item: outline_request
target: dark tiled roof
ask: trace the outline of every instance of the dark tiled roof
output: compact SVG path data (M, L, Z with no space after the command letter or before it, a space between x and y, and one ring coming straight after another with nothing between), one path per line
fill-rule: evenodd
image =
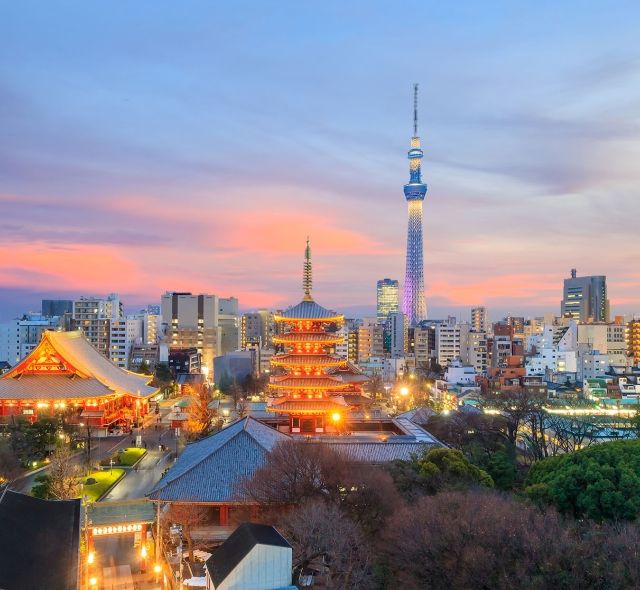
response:
M290 437L250 417L246 417L235 422L224 429L198 442L188 445L177 461L164 478L159 481L149 494L149 498L169 501L230 502L238 499L236 485L245 477L249 477L264 463L266 454L277 442L290 439Z
M291 546L273 526L253 523L242 523L232 534L215 552L206 562L206 567L212 580L214 587L218 587L242 561L256 545L263 545L287 548L291 549Z
M287 310L277 315L280 317L290 319L324 319L339 318L343 316L333 311L327 309L321 306L314 301L301 301L300 303L287 309Z
M42 500L7 490L4 497L0 489L0 584L0 588L8 590L17 590L43 588L50 590L78 590L79 549L80 537L80 500L54 501Z
M405 441L393 442L393 436L386 442L355 442L347 440L343 441L312 442L308 444L324 444L344 456L347 460L355 463L382 464L395 460L409 460L414 456L420 456L427 450L441 444L431 444L414 441Z

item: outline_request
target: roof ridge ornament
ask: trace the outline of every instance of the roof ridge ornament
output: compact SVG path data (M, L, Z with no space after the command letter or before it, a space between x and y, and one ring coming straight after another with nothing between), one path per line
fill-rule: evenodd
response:
M305 252L305 257L303 269L303 288L304 294L303 301L313 301L313 298L311 294L312 288L312 269L311 254L310 241L308 236L307 236Z

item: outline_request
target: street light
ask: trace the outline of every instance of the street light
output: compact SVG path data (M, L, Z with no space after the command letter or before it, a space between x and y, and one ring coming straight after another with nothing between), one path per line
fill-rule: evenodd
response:
M92 588L96 588L97 586L97 579L96 577L92 577L89 579L89 583Z
M155 564L154 567L155 580L156 584L159 582L159 576L162 570L162 568L160 564Z
M407 396L409 393L409 388L405 386L404 386L400 388L400 394L403 396Z

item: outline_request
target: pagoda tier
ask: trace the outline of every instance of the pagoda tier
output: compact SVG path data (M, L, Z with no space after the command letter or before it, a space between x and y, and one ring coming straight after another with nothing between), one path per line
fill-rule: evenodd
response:
M296 345L310 345L328 346L337 344L343 341L342 337L334 333L319 332L317 333L304 333L291 332L274 336L272 339L275 344L280 344L293 347Z
M272 366L285 367L290 367L295 370L297 368L303 371L317 370L319 368L330 368L339 367L347 362L344 359L330 355L324 354L283 354L275 356L272 362Z

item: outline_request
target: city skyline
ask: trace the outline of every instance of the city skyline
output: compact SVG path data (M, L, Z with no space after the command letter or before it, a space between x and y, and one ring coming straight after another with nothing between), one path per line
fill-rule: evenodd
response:
M350 315L374 315L376 280L403 276L407 207L397 187L406 179L405 146L411 109L410 84L421 81L421 115L425 170L431 190L425 224L425 284L431 317L468 314L471 306L486 305L495 318L509 311L527 315L559 310L563 280L575 266L581 275L606 275L612 314L640 312L635 236L621 229L640 212L635 192L640 176L633 163L640 148L637 125L639 61L635 47L632 3L624 11L554 7L553 18L545 8L460 5L455 14L438 5L379 10L326 4L310 24L294 5L275 8L250 21L198 2L190 13L168 6L154 12L145 1L129 8L128 19L75 2L57 8L41 6L35 19L17 6L3 6L2 19L6 24L0 118L10 141L0 148L0 248L0 315L4 319L36 307L41 298L119 293L129 309L156 302L167 289L238 297L243 309L286 307L298 297L298 251L308 233L314 245L318 299ZM424 23L423 58L406 60L405 34L413 19ZM602 43L588 43L597 32Z

